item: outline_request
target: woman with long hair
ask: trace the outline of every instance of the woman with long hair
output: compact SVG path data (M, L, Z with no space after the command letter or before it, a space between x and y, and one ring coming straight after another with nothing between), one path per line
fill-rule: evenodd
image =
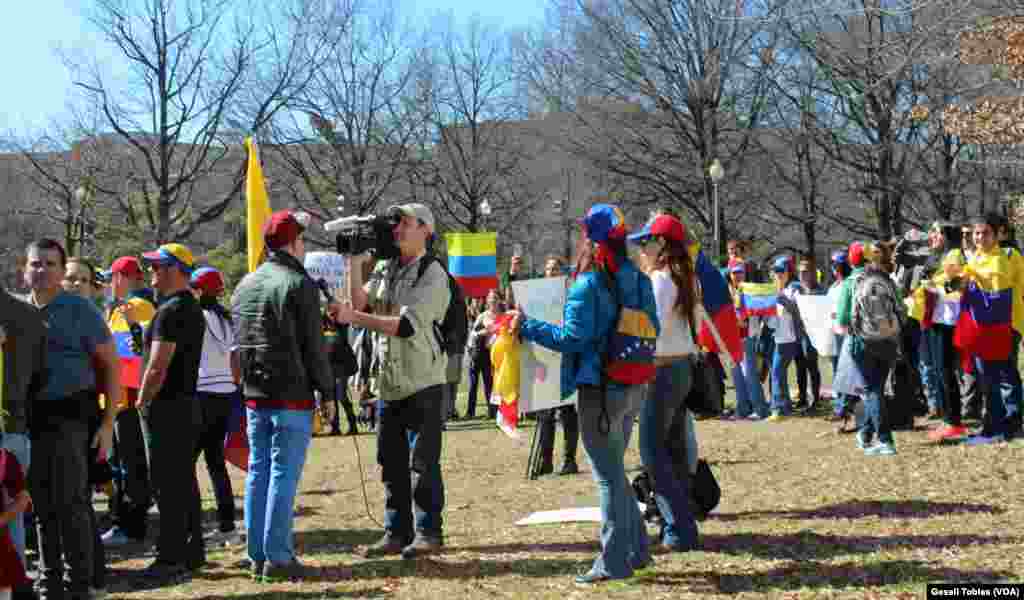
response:
M698 532L695 517L690 509L689 474L693 472L697 462L694 422L684 403L693 383L692 359L698 350L695 341L698 295L693 262L688 250L686 231L681 222L670 215L658 216L640 232L629 237L638 246L652 268L650 274L661 330L657 340L655 356L657 371L654 383L648 386L640 417L640 449L642 461L653 485L655 500L663 520L660 538L662 547L675 551L694 550L698 544ZM688 441L685 475L680 476L671 454L669 439L684 433Z
M601 552L588 572L575 578L578 585L586 585L608 580L628 578L637 570L649 566L652 560L648 550L645 528L625 472L624 455L627 443L625 420L640 407L643 400L642 385L623 386L607 380L603 362L622 305L638 307L657 329L657 313L651 282L626 256L626 231L623 213L612 205L598 204L592 207L583 221L573 282L569 290L560 326L529 318L518 311L512 311L511 326L522 338L563 354L561 377L562 398L576 394L581 439L592 468L592 475L598 487L602 520Z
M226 541L234 537L236 508L230 479L225 465L224 446L232 414L239 401L240 366L231 314L218 300L225 288L223 277L217 269L205 267L196 270L191 276L190 285L197 293L206 323L196 389L203 415L203 430L193 460L203 454L216 497L220 539Z

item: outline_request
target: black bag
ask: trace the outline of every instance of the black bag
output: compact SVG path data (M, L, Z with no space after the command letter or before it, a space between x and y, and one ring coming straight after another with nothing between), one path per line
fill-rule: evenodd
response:
M692 358L693 384L685 402L686 406L697 415L706 416L713 416L721 414L724 406L724 386L718 375L717 371L711 363L707 355L701 354Z
M348 339L349 326L346 324L337 325L336 334L328 347L329 355L329 359L334 368L335 376L343 380L357 373L358 369L357 359Z
M448 281L451 298L443 320L439 323L433 323L434 332L442 351L449 356L463 353L468 339L469 326L465 298L460 286L438 257L428 254L421 259L418 269L416 284L423 275L431 262L437 262L444 271Z
M709 513L716 508L720 501L721 495L721 489L708 463L703 459L698 459L697 470L691 479L691 497L701 511L695 516L701 521Z

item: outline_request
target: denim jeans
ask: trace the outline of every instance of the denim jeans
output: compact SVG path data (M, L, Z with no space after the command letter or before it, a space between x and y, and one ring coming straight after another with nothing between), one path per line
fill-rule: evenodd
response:
M943 408L946 391L945 386L944 367L945 363L943 333L936 324L922 331L920 342L920 368L922 383L930 412L936 412Z
M0 446L10 452L18 462L27 480L31 461L31 443L28 435L23 433L5 433L0 440ZM13 544L23 564L27 569L25 554L26 545L25 538L26 533L23 515L18 515L7 524Z
M377 460L382 470L382 479L385 490L385 506L384 527L390 536L401 541L411 541L414 534L439 539L443 536L442 512L444 507L445 493L440 464L442 438L441 419L441 407L443 400L442 385L435 385L419 391L405 399L380 403L380 418L377 430L378 438Z
M870 442L876 434L880 442L892 445L893 439L884 396L884 388L891 366L890 362L865 354L862 359L861 368L865 380L864 403L864 420L861 430L865 442Z
M1002 361L988 361L975 357L977 377L984 395L986 406L985 423L983 433L990 436L997 435L1009 435L1011 431L1010 415L1018 411L1016 403L1020 380L1015 362L1017 358L1020 336L1014 332L1014 348L1011 352L1010 360Z
M645 526L634 495L625 473L624 458L626 440L623 428L626 414L642 403L642 388L638 386L621 387L612 385L607 391L607 402L610 425L608 433L601 432L601 388L594 386L580 386L577 409L583 446L592 467L592 476L598 488L602 521L601 534L601 552L594 562L591 571L596 574L612 578L623 578L632 576L634 569L650 562Z
M772 411L783 415L790 414L793 409L788 386L788 367L798 353L798 342L790 342L776 345L772 357L771 379L772 383Z
M1020 334L1015 331L1013 333L1013 344L1011 348L1011 353L1008 361L1009 369L1008 378L1000 387L1004 389L1004 396L1007 392L1005 390L1009 390L1010 401L1006 403L1006 413L1008 418L1010 415L1017 414L1021 410L1022 396L1022 382L1018 365L1019 351L1022 338Z
M685 411L684 401L693 383L691 363L686 359L658 367L655 382L648 386L640 417L640 453L644 467L652 479L656 503L664 521L661 536L662 543L677 549L692 549L696 547L698 535L696 520L690 509L689 462L691 452L687 449L687 461L682 470L676 466L670 448L669 434L674 422L681 416L685 428L692 429L684 415L677 415L681 411Z
M313 420L312 411L256 408L247 408L248 430L250 453L246 489L244 514L247 533L249 559L255 562L268 562L276 564L286 564L294 561L293 524L295 497L306 459L312 435Z
M769 408L765 402L764 395L757 367L757 337L748 337L743 340L743 360L733 368L732 374L736 390L736 414L743 418L755 413L763 417L768 416Z

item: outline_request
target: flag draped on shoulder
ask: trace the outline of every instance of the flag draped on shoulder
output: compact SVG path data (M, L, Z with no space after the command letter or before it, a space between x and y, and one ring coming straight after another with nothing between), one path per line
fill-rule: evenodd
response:
M739 305L741 315L745 317L758 316L766 317L775 316L777 309L777 301L778 291L774 283L761 283L743 282L739 287L740 296Z
M141 377L143 369L142 357L136 354L132 346L132 337L130 325L118 309L114 309L108 323L115 344L120 366L120 377L121 383L124 388L136 390L141 387ZM128 299L134 313L134 317L143 330L147 329L156 312L155 308L150 301L139 298Z
M518 438L518 423L520 387L520 355L521 345L517 337L511 333L509 327L511 320L508 315L497 318L491 330L496 334L496 339L491 348L491 359L494 372L494 380L492 392L493 402L498 405L497 422L498 427L511 437Z
M701 324L697 340L700 345L712 352L728 352L734 361L741 362L743 353L742 340L736 313L725 278L719 270L714 266L701 249L699 242L693 241L688 248L701 289L702 303L711 321L717 330L717 337L706 322ZM716 338L721 340L723 348L719 346Z
M449 233L445 235L448 248L448 269L467 297L484 298L489 291L498 288L496 249L496 233L492 232L482 233Z
M1003 361L1009 358L1013 344L1012 314L1013 310L1013 297L1012 290L986 291L972 283L963 294L961 302L961 312L954 331L954 344L966 355L972 355L988 361Z
M247 247L248 268L249 272L256 270L262 260L265 249L263 235L263 227L266 221L270 217L271 211L257 145L254 138L246 138L248 153L247 173L245 189L246 197Z

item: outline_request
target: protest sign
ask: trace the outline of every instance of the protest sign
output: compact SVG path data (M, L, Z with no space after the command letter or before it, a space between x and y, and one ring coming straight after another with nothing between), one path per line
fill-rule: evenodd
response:
M322 251L306 252L304 264L305 268L312 279L323 279L331 293L332 297L336 298L344 283L346 258L335 252Z
M521 413L529 413L575 403L575 393L564 401L561 397L560 375L562 355L533 343L523 343L521 353L520 389L519 408ZM566 286L567 278L563 276L511 282L514 297L529 318L541 320L556 325L562 325L562 315L566 300Z
M834 347L833 319L832 314L835 309L832 301L827 296L819 295L798 295L796 298L801 317L806 331L812 345L820 356L832 356L836 354Z

